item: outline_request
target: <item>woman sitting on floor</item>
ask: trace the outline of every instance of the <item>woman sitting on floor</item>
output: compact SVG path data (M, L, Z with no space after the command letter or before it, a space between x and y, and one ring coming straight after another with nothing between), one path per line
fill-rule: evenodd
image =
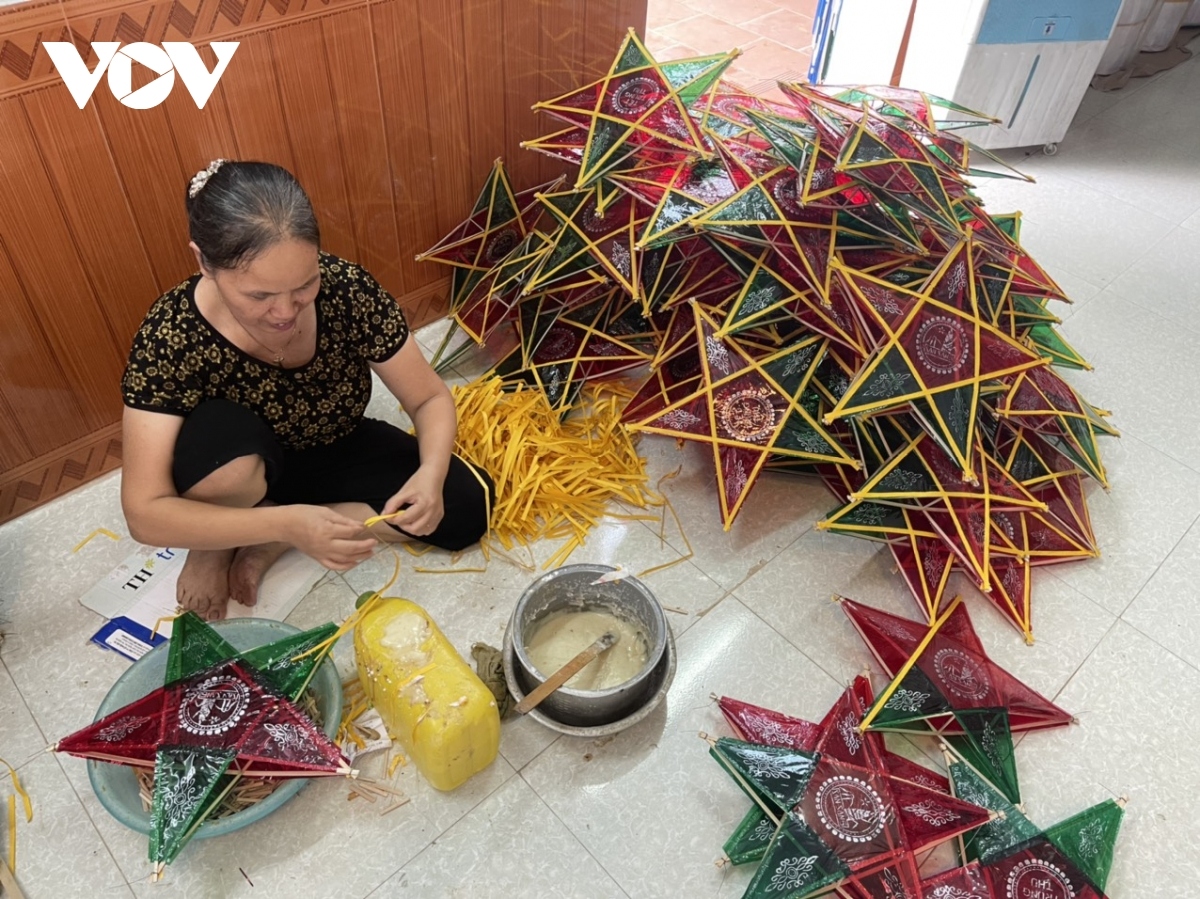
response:
M457 424L452 396L411 337L399 305L362 267L319 250L318 224L308 197L291 173L273 164L217 161L193 178L187 190L189 233L200 271L159 298L149 310L133 342L124 378L122 503L132 537L143 543L189 549L178 583L178 604L210 619L223 618L229 598L251 607L265 570L291 545L334 570L346 570L371 555L376 539L414 538L453 551L470 545L485 533L493 489L490 478L452 454ZM365 416L373 370L413 420L417 436ZM400 515L367 531L364 520L403 509Z

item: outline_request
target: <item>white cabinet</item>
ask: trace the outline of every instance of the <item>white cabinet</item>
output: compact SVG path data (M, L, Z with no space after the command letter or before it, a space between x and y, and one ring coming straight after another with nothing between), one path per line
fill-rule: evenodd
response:
M1119 0L916 0L915 4L893 0L823 0L817 13L818 31L810 79L830 84L887 84L902 58L900 85L936 94L999 119L999 123L963 132L973 143L989 148L1056 144L1064 136L1103 54L1121 7Z

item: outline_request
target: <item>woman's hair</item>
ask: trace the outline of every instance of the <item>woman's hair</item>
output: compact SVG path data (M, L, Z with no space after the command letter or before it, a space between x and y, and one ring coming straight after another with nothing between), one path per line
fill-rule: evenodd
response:
M270 163L216 160L196 175L189 182L186 201L190 237L199 249L205 265L214 269L232 269L248 262L275 243L290 239L302 240L320 247L319 227L309 198L295 177L284 168Z

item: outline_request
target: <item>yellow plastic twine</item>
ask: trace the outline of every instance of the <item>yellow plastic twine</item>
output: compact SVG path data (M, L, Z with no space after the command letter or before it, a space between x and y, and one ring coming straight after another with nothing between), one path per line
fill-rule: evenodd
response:
M382 598L384 593L391 588L398 578L400 570L400 557L393 547L389 547L394 557L394 570L389 580L385 585L375 592L344 620L336 632L324 641L293 657L294 662L316 653L327 653L339 639L354 628L369 612L373 610Z
M539 539L568 539L542 568L558 567L584 542L588 533L605 514L609 500L620 500L640 508L663 505L649 488L644 462L619 418L627 393L610 384L587 388L582 402L562 421L561 410L553 410L542 391L520 384L515 391L504 392L500 378L486 377L454 389L459 420L456 453L473 466L491 473L497 485L497 500L491 512L491 532L481 546L486 559L500 547L510 551L518 545L527 547Z
M0 757L0 764L7 768L13 783L16 794L8 797L7 803L9 839L7 869L15 875L17 863L17 796L21 796L26 823L31 822L33 817L33 806L29 796L21 784L15 769ZM0 860L0 866L6 863Z
M114 541L119 541L120 537L112 531L106 528L98 528L88 535L82 540L71 550L72 554L77 553L97 536L105 536Z

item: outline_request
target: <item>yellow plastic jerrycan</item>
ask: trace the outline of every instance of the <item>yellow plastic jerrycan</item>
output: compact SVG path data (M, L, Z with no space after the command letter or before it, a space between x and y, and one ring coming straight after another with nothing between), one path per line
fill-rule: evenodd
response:
M354 642L359 678L368 699L376 706L389 732L435 789L450 791L493 763L499 748L500 720L494 696L456 651L426 612L412 601L386 597L356 626Z

